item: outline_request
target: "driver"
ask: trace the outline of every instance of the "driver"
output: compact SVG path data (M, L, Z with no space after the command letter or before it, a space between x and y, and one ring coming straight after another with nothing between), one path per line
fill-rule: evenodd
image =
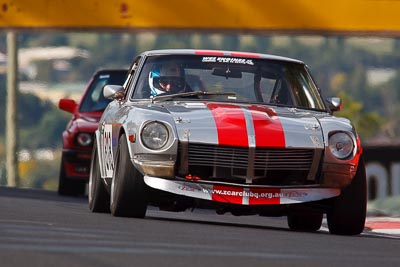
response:
M149 84L151 91L151 95L154 96L165 94L173 94L177 93L184 92L185 88L185 83L183 70L175 63L166 63L164 64L155 66L149 74Z

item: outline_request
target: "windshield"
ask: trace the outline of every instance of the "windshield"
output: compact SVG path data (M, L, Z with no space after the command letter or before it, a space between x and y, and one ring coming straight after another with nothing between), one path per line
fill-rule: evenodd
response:
M85 112L104 111L107 106L111 100L107 99L103 96L103 87L108 84L119 85L123 85L126 79L127 71L121 71L112 71L105 73L105 72L95 76L83 99L82 99L79 110L81 112Z
M203 56L197 55L166 55L164 56L152 56L147 59L141 71L138 81L134 90L133 99L158 98L163 95L173 94L173 96L186 96L208 101L215 100L219 101L261 103L303 108L321 110L326 110L318 90L311 77L303 64L295 62L264 59ZM181 94L195 91L210 92L206 94ZM164 97L160 99L171 99Z

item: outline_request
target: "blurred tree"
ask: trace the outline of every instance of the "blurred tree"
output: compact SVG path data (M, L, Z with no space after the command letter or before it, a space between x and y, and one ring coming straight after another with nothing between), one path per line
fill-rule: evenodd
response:
M20 130L19 146L21 147L33 149L41 147L59 147L61 144L61 134L69 119L69 117L66 113L59 110L54 104L47 100L42 100L37 96L30 93L20 94L18 106L19 107L18 122ZM5 97L2 96L6 94L5 87L0 86L0 114L5 114ZM5 130L5 116L1 116L0 121L0 140L4 140Z
M20 148L35 149L45 147L53 148L62 147L62 133L66 126L70 118L70 114L69 114L54 107L51 111L45 113L41 116L40 120L37 125L28 129L24 128L20 133Z
M60 161L58 160L42 160L37 162L37 166L34 171L30 173L31 185L32 188L36 188L40 189L40 188L48 190L53 190L53 191L57 190L58 180Z
M18 42L21 47L38 47L59 46L63 46L68 45L69 39L69 34L65 33L56 33L44 32L40 34L35 33L23 32L18 35L20 36L19 37Z
M189 48L191 40L189 35L185 34L159 34L157 36L154 44L156 49L164 49Z
M18 118L19 122L18 123L21 128L28 128L35 127L40 124L40 122L43 116L57 108L48 100L44 100L35 95L31 93L21 93L19 99L18 108Z
M215 44L211 39L211 35L209 34L204 34L204 33L200 35L200 44L198 48L207 49L214 49L216 48Z
M269 52L273 46L272 37L270 36L260 36L254 41L257 43L258 47L258 51L261 53L271 53Z
M379 128L383 125L384 119L376 112L365 112L363 109L363 105L361 101L356 101L348 94L342 91L339 95L342 99L343 103L343 109L339 112L334 113L336 116L348 118L354 125L362 140L366 139L373 136L379 132Z
M19 162L19 171L21 187L52 190L54 191L57 190L59 169L60 160L58 158L53 160L42 160L32 159L25 161Z
M28 187L26 188L32 187L32 183L33 179L32 180L31 173L33 173L37 168L37 164L35 160L33 159L28 159L30 160L23 161L19 161L18 164L18 169L20 180L20 186L23 187Z
M229 35L224 35L223 38L222 42L222 46L224 50L239 50L240 44L240 40L238 35L234 34L227 34Z

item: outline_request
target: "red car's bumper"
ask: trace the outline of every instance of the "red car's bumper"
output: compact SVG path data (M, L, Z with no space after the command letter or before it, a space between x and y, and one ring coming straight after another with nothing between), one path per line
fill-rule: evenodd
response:
M65 176L70 179L81 179L88 180L89 178L90 170L91 150L89 151L67 150L63 150L62 155L65 173Z

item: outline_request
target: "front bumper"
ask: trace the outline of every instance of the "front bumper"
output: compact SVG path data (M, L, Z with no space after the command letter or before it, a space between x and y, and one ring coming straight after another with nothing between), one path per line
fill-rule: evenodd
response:
M87 179L89 178L91 157L92 151L69 150L63 150L62 159L64 166L65 174L68 178Z
M277 187L267 186L245 185L238 185L218 183L196 182L181 180L172 180L148 176L144 176L144 181L149 187L179 195L218 202L245 205L271 205L292 204L308 202L331 198L339 195L341 191L337 188L305 187Z

